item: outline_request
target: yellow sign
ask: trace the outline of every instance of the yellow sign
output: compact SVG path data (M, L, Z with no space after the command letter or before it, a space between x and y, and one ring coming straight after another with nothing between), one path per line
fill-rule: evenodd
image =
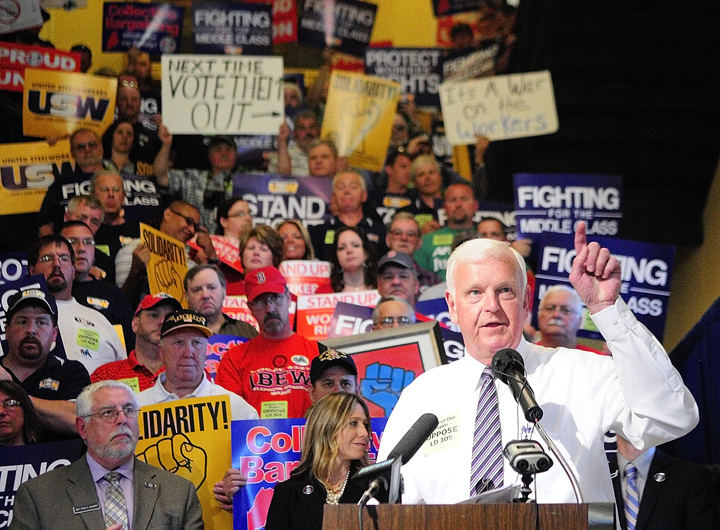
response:
M145 224L140 223L141 243L145 244L150 251L151 257L147 267L147 273L150 290L152 294L160 292L168 293L186 307L186 303L183 286L183 280L188 270L187 261L184 243L168 235Z
M46 137L62 137L70 134L78 128L87 128L94 131L101 136L114 120L117 79L77 73L69 73L26 68L25 73L25 81L23 97L23 133L28 136Z
M58 178L63 170L72 172L72 158L70 154L70 145L68 140L62 140L51 146L45 142L0 145L0 215L5 215L38 212L48 187Z
M383 168L391 135L392 125L401 89L397 82L360 74L336 71L331 75L326 107L323 120L321 136L332 140L336 143L340 157L347 156L349 165L379 172Z
M140 438L136 450L136 455L140 460L190 480L195 486L203 511L204 526L210 530L232 529L232 515L222 510L213 495L213 485L221 480L231 464L231 422L232 418L230 401L227 396L214 397L185 399L142 408L139 419Z

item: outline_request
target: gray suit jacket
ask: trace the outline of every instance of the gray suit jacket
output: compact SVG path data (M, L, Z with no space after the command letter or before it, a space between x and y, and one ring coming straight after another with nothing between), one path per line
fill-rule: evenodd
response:
M55 469L22 484L16 493L11 530L36 530L61 528L65 530L102 530L106 528L96 491L86 458L85 455L71 465ZM135 459L134 470L134 510L132 530L165 529L204 530L201 507L194 486L190 481Z

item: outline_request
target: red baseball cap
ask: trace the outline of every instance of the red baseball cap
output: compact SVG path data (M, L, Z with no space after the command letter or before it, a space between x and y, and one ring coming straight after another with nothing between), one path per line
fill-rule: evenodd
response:
M245 277L245 290L248 302L253 302L259 296L266 293L271 293L280 294L285 292L286 286L286 281L284 277L276 267L268 266L248 272Z
M183 309L181 304L177 299L166 293L160 292L155 294L146 295L140 303L135 311L134 316L137 316L140 311L154 307L161 303L167 303L171 304L174 310L179 310Z

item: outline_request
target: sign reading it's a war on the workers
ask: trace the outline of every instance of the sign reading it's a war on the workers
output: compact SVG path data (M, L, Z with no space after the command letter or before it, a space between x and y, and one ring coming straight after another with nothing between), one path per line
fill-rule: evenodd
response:
M330 2L326 0L306 0L300 16L298 35L299 42L322 49L331 47L339 51L363 59L365 50L370 42L376 15L377 6L371 3L355 0L338 0Z
M230 465L231 453L230 429L232 418L231 404L228 396L224 396L189 398L155 405L143 406L138 420L139 428L139 440L135 452L138 459L187 479L195 486L202 508L205 527L211 530L229 529L233 517L221 509L219 503L214 499L213 485L222 478Z
M332 179L321 177L308 177L292 178L275 175L245 175L239 174L234 177L233 188L233 194L248 202L254 225L261 224L267 224L274 227L279 223L288 219L299 219L307 226L322 224L329 212L332 190Z
M182 40L183 16L183 8L166 3L112 2L104 2L102 36L102 51L111 52L125 52L133 48L155 55L175 53L179 48Z
M28 46L20 44L1 42L0 47L0 90L22 92L24 85L24 72L26 67L49 70L56 70L68 72L80 72L80 54L75 52L66 52L39 46Z
M117 79L78 73L73 73L25 68L25 83L23 95L23 134L27 136L44 137L61 137L69 135L78 128L87 128L101 136L114 120Z
M435 106L439 104L438 90L441 80L441 60L443 51L437 48L368 48L365 54L365 74L395 81L400 85L401 95L412 94L417 105Z
M327 101L322 125L321 136L333 140L337 146L340 157L348 157L348 165L379 172L384 164L390 139L392 124L400 94L400 86L397 82L361 74L334 71L331 75Z
M558 130L558 120L552 82L549 71L496 76L454 83L443 83L440 87L440 98L447 139L453 145L468 145L474 143L478 135L487 136L491 141L551 134Z
M65 170L72 171L72 161L69 140L60 140L53 145L43 142L38 142L0 145L0 215L4 215L37 212L40 208L47 189L60 175Z
M275 56L178 55L162 55L162 82L163 122L173 134L232 135L277 134L284 117L283 58Z
M192 4L193 52L203 54L217 54L270 55L272 51L272 31L273 33L271 6L267 4L208 2Z
M532 239L543 233L574 234L577 221L586 220L588 235L614 236L618 234L620 221L622 217L621 200L621 176L613 176L558 174L516 174L514 178L515 198L515 213L518 238L526 237Z
M183 280L188 270L187 260L184 243L144 223L140 223L140 235L141 243L147 246L151 255L150 261L147 265L147 274L150 292L154 293L163 292L169 294L186 306L186 302L183 284Z
M241 470L247 478L247 484L238 491L233 498L233 530L258 530L265 527L269 506L277 483L287 480L300 461L304 438L305 418L261 420L232 421L232 467ZM370 418L372 434L368 452L370 463L375 461L387 418Z
M612 255L620 262L622 271L620 295L637 318L641 322L662 342L670 293L671 277L675 250L674 246L632 241L609 237L588 236L588 242L594 241L609 249ZM538 260L536 270L535 307L539 307L539 301L551 285L561 283L570 286L568 277L572 268L572 262L576 255L574 247L574 235L544 234L537 240L538 250ZM579 335L594 339L604 340L585 311L583 323Z

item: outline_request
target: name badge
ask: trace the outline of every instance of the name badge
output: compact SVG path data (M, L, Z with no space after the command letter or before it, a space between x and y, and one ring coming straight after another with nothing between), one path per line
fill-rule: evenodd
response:
M75 515L93 511L100 510L100 507L98 503L83 506L73 507L73 512Z

